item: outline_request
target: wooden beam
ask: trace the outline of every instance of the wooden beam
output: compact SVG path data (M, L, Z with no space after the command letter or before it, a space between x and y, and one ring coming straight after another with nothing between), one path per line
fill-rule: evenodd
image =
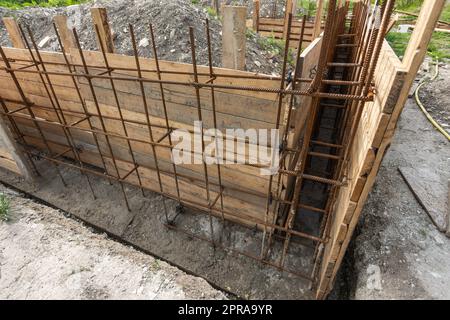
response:
M448 180L448 192L447 209L447 227L446 236L449 237L450 237L450 180Z
M317 5L316 11L316 15L314 21L314 25L312 35L312 39L314 39L318 37L320 35L321 31L321 20L323 9L324 1L322 0L318 0Z
M284 20L283 33L283 39L286 40L288 32L288 22L289 16L292 12L293 8L293 0L287 0L286 3Z
M445 3L445 0L425 0L422 6L420 13L403 58L403 65L411 75L415 76L426 54L427 47L432 35L433 31L436 26L439 17ZM408 79L412 81L415 79Z
M113 41L112 34L108 21L107 13L105 8L91 8L91 14L94 25L98 25L99 34L97 34L97 39L98 47L99 51L101 47L101 43L103 43L103 46L108 53L114 53L114 45Z
M222 63L223 67L228 68L241 70L245 70L246 40L246 17L247 7L241 6L223 6L222 46L223 50L222 59Z
M21 174L26 179L30 181L34 180L35 174L31 167L31 164L28 159L25 153L18 144L16 144L14 137L8 125L7 126L8 121L6 121L0 116L0 144L9 156L5 157L3 154L0 158L4 159L4 161L0 163L0 167L4 167L11 171Z
M14 18L10 17L4 17L3 19L3 23L4 23L11 42L13 46L13 47L18 48L25 49L26 47L25 43L21 35L17 22Z
M252 3L254 4L253 9L253 30L256 32L258 32L259 28L259 17L260 5L260 1L258 0L256 0Z
M76 44L74 36L72 31L68 28L67 21L67 17L62 15L58 15L54 17L54 21L57 27L61 40L62 43L65 49L67 50L71 48L76 48Z

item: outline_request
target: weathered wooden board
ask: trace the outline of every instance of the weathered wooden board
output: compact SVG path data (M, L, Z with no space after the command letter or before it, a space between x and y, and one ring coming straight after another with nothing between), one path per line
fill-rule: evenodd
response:
M448 180L450 177L446 177L441 174L436 173L431 167L414 167L399 167L399 170L402 176L416 198L428 214L434 223L441 232L446 232L447 228L447 215L449 203L448 202Z

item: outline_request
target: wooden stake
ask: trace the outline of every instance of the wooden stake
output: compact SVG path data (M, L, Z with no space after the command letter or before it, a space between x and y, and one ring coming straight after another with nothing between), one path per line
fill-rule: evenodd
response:
M35 176L34 172L31 167L31 165L27 159L26 155L16 143L12 133L8 126L6 121L0 116L0 143L9 154L12 159L5 159L5 161L10 161L11 167L8 167L8 169L16 173L20 174L28 180L32 181ZM3 154L0 158L4 158ZM14 162L16 166L12 163Z
M323 9L324 0L318 0L317 4L316 13L314 21L314 25L312 35L312 40L313 40L319 36L321 32L321 20Z
M24 49L26 48L25 43L21 35L17 22L14 18L10 17L4 17L3 20L5 26L13 47L18 48Z
M287 0L286 3L285 15L284 19L283 38L285 41L288 33L288 20L289 16L292 12L293 8L293 0Z
M222 58L222 63L223 67L228 68L241 70L245 70L246 40L246 16L247 8L243 6L223 6L223 19L222 42L223 53Z
M258 32L259 26L259 16L260 6L260 2L259 0L255 0L253 3L254 4L253 13L253 30L256 32Z
M91 14L93 23L97 25L99 30L99 34L97 34L97 38L98 48L101 48L100 40L102 42L106 52L110 53L114 53L114 45L113 41L112 34L108 21L107 13L105 8L91 8Z
M450 180L448 180L448 193L447 210L447 227L446 236L449 237L450 237Z
M65 49L68 50L71 48L76 48L75 41L73 34L69 29L67 23L67 16L58 15L54 17L54 21L56 25L61 38L61 41Z

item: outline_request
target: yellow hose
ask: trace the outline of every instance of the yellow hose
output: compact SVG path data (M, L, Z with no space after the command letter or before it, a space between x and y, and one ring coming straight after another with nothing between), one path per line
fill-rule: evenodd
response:
M420 108L427 118L437 130L441 133L450 141L450 134L439 125L427 111L422 103L419 98L419 91L422 86L427 83L433 81L438 77L439 71L438 63L437 61L435 65L436 67L436 71L433 77L427 81L425 76L421 81L420 83L417 87L415 91L415 99L417 104Z

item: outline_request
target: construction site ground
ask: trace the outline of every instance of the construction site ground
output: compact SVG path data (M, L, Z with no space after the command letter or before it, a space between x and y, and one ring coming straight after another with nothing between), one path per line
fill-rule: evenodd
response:
M0 223L0 299L225 299L226 295L221 291L215 289L201 278L189 275L165 262L108 238L105 233L99 233L77 221L64 215L61 211L39 203L2 185L0 191L9 198L12 210L11 221Z
M53 174L37 185L33 185L2 169L0 180L64 210L56 210L3 186L2 191L11 199L12 220L0 224L1 298L131 298L135 299L180 298L225 298L226 294L213 288L202 279L186 273L162 261L123 244L126 240L150 252L155 252L192 274L201 275L228 292L243 298L312 298L306 284L279 274L276 269L263 267L247 258L235 256L212 248L209 244L160 227L161 232L154 236L148 217L155 216L162 220L161 196L150 194L143 201L137 191L133 201L136 211L129 214L121 202L118 187L103 180L96 181L97 201L83 186L83 179L77 171L64 171L70 183L67 189ZM410 97L401 117L394 140L384 160L372 192L364 209L361 221L346 257L331 299L423 299L428 298L441 299L450 298L450 239L438 231L427 214L414 197L398 170L400 166L422 166L449 178L450 149L444 137L435 130ZM437 100L443 108L448 108L449 68L444 65L435 84L428 86L422 99L426 103ZM88 221L98 228L85 227L79 220L72 220L77 216ZM119 237L114 240L98 231L107 229L112 237ZM156 237L159 245L153 245Z

